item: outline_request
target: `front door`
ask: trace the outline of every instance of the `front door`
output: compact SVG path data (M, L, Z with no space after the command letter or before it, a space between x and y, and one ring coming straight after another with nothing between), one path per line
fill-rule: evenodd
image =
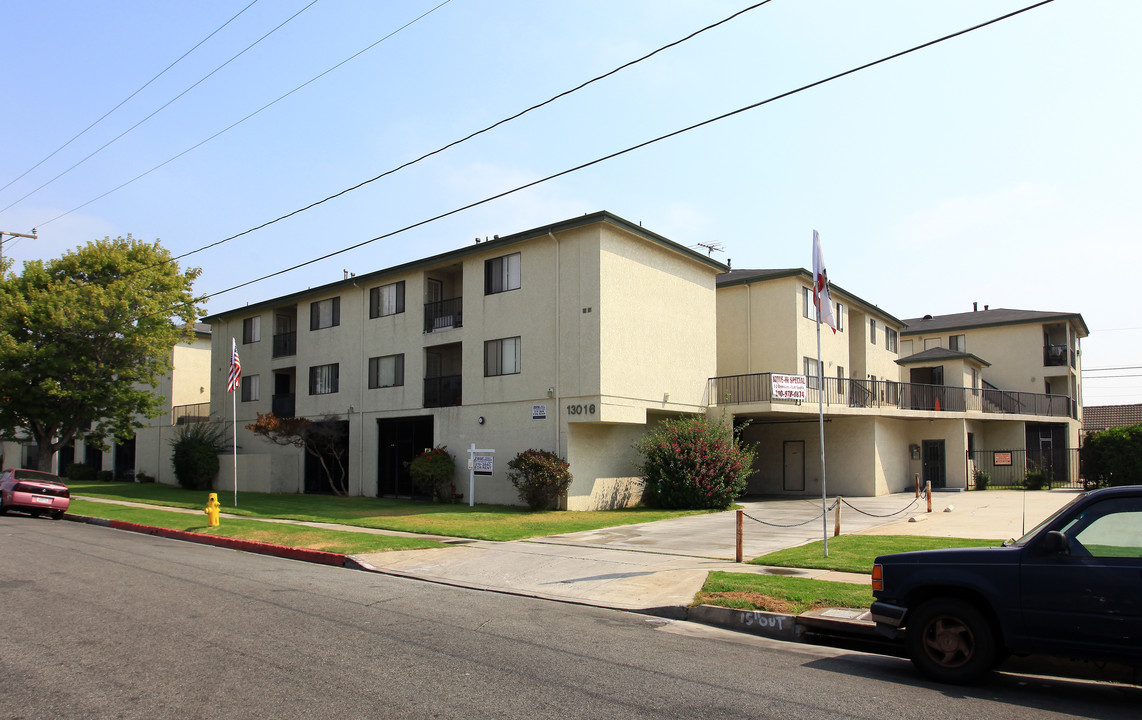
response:
M922 440L922 480L926 483L931 482L932 489L944 488L946 483L945 441L941 440Z
M417 416L403 418L381 419L377 420L378 432L378 497L411 497L419 492L413 486L408 466L415 457L433 446L434 438L433 416Z
M805 441L785 441L783 448L784 459L783 486L784 491L801 492L805 491Z

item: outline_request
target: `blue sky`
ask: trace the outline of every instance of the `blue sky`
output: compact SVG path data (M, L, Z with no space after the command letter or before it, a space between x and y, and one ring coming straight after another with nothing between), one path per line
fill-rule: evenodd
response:
M899 318L968 311L973 305L1082 313L1093 334L1082 343L1087 405L1141 401L1142 370L1100 372L1089 369L1142 366L1142 320L1133 319L1131 271L1139 264L1142 70L1142 4L1128 0L1058 0L1028 13L325 261L211 299L206 309L217 312L339 279L344 269L362 273L596 210L608 210L686 245L718 243L735 268L807 267L813 229L820 231L832 281ZM181 254L262 224L416 158L748 7L747 0L483 1L261 0L83 136L0 193L0 231L39 232L38 240L5 240L3 253L18 260L52 257L93 239L130 233ZM305 213L183 260L204 270L196 290L213 293L448 211L1030 5L1002 0L774 0L709 32L497 129ZM6 29L0 83L0 186L12 181L112 108L247 6L251 0L141 1L16 0L0 5L0 24ZM423 18L252 118L126 187L63 215L190 148L427 13ZM302 13L135 129L42 189L34 191L162 106L304 7Z

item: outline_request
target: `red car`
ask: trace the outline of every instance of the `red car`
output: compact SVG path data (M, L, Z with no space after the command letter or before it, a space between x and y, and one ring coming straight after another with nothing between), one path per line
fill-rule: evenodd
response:
M0 515L11 509L27 512L34 517L47 513L55 520L61 519L70 505L70 492L65 484L58 476L40 471L21 469L13 469L0 473Z

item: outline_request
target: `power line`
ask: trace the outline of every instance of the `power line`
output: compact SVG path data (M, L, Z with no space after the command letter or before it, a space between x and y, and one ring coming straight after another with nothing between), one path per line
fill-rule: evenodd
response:
M555 179L624 155L685 133L723 120L907 55L992 25L1054 2L1053 0L1042 1L995 18L845 71L700 122L536 180L403 227L289 267L198 298L197 303L301 268L399 234ZM217 245L239 236L234 236L192 252L197 252ZM245 234L278 221L274 220L240 234ZM290 214L296 214L325 201L321 201ZM354 190L358 186L343 191L337 195Z
M1096 368L1084 368L1083 373L1090 372L1112 371L1129 370L1137 370L1142 369L1142 366L1124 366L1120 367Z
M10 209L72 171L103 150L140 126L185 95L284 26L318 2L318 0L312 0L311 2L254 42L187 88L163 105L64 171L0 210L0 214Z
M446 0L349 57L237 121L172 157L127 181L49 220L39 223L36 227L42 227L73 213L137 181L198 148L241 124L349 62L417 22L452 0Z
M252 0L249 4L203 39L139 88L58 148L27 170L0 188L0 193L30 173L38 168L45 162L67 147L73 142L85 134L149 86L207 41L227 26L259 1Z

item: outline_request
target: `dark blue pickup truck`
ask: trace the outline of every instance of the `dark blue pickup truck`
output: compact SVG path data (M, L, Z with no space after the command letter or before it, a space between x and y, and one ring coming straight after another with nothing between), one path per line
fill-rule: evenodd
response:
M930 679L951 683L967 683L998 665L1009 653L1038 654L1142 664L1142 485L1084 492L1017 541L1009 541L1002 546L910 552L877 557L874 569L872 615L881 634L904 639L912 663Z

